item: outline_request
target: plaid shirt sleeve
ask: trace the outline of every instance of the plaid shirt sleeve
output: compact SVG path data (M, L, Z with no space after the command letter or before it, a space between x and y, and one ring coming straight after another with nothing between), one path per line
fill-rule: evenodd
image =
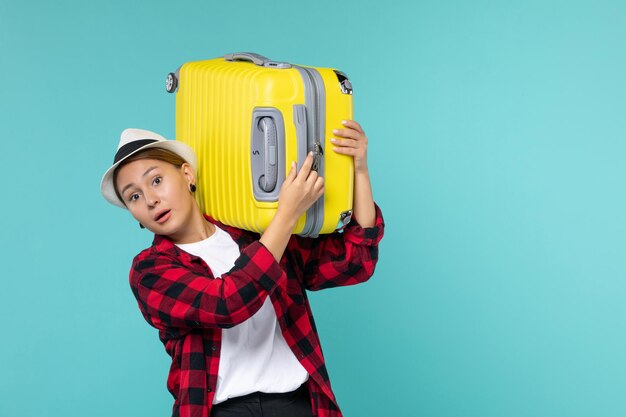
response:
M367 281L373 274L378 258L378 245L384 234L384 221L379 206L375 204L376 214L375 223L373 227L364 228L359 225L357 219L352 220L342 233L335 233L318 237L314 239L296 236L293 242L294 250L298 252L303 263L303 279L305 288L309 290L318 290L335 287L353 285Z
M178 332L193 328L210 327L229 328L244 321L253 315L262 305L266 297L279 285L286 280L286 274L269 251L258 240L243 249L233 268L219 279L215 279L200 258L176 256L160 252L153 247L147 249L135 257L130 274L130 284L145 319L155 328L170 332Z

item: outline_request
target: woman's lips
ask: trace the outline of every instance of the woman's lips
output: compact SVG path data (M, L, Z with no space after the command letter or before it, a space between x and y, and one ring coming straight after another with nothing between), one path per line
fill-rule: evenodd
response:
M171 210L168 210L158 215L155 220L157 223L162 224L168 220L171 214Z

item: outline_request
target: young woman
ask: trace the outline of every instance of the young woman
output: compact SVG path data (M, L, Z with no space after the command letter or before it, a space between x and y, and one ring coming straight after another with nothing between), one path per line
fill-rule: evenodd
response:
M367 164L367 138L358 122L346 121L343 129L334 130L334 152L353 157L355 171L353 218L344 231L313 239L291 235L297 220L324 192L324 180L311 169L313 158L309 155L299 170L294 163L280 191L278 207L275 217L262 235L224 225L201 213L195 199L197 161L193 151L183 143L165 139L154 132L128 128L122 134L114 162L102 179L101 192L108 201L129 211L140 224L155 234L153 244L135 257L130 272L130 284L144 318L159 331L159 336L172 360L167 386L174 398L173 416L233 417L238 416L342 417L330 384L319 340L305 290L316 290L365 282L373 274L378 256L378 244L383 235L384 225L380 210L373 200Z

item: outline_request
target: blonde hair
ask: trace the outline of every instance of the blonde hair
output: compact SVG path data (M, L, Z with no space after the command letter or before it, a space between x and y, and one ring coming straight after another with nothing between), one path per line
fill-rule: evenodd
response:
M115 192L119 200L123 202L126 205L119 192L117 186L117 176L120 168L131 162L144 159L153 159L163 161L175 166L175 167L180 168L187 161L179 155L169 150L155 147L156 148L149 148L134 154L123 160L116 168L113 174L113 183Z

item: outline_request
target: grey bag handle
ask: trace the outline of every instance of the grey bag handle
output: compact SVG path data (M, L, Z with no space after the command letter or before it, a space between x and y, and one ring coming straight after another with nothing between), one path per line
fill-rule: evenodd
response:
M224 55L224 59L227 61L244 61L251 62L258 66L276 68L284 69L285 68L291 68L291 64L284 62L278 62L272 61L266 57L262 55L256 53L246 52L238 52Z
M275 121L270 117L262 117L259 123L259 126L263 132L264 136L264 156L265 160L264 169L264 174L259 179L259 185L263 191L270 192L274 190L277 183L278 165L277 132Z
M247 52L240 52L236 53L226 54L224 57L225 60L230 61L236 61L238 60L251 62L259 66L263 66L270 61L268 58L259 54Z

